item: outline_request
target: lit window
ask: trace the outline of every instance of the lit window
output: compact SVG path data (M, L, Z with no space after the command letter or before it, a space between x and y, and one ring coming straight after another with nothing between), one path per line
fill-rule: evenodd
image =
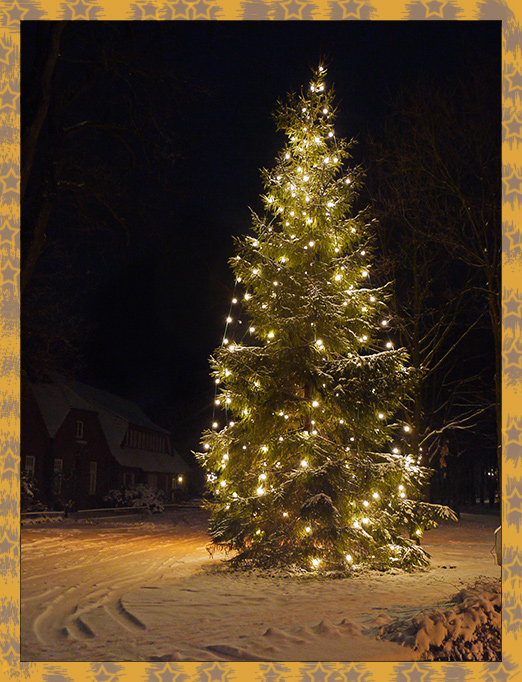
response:
M84 433L84 422L77 419L76 424L76 439L81 440L83 439Z
M91 461L89 471L89 495L96 495L97 468L97 461Z
M55 458L53 466L53 493L58 496L61 492L62 485L63 465L63 460Z
M123 485L126 489L127 488L134 486L134 473L128 473L128 472L123 474Z
M35 470L35 457L33 456L28 455L25 459L25 471L32 477L34 476Z

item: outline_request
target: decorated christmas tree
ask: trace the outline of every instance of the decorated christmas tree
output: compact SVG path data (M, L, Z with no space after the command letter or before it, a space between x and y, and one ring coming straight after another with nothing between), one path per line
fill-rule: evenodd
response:
M277 126L288 137L272 171L263 171L265 217L253 216L253 234L237 240L237 254L230 262L237 279L223 342L211 360L216 389L214 425L203 434L200 460L206 471L211 514L210 531L214 546L230 551L233 564L251 566L292 566L314 571L349 571L360 565L412 567L427 564L428 556L418 542L423 530L452 515L451 509L422 502L421 490L430 473L408 454L406 441L409 424L394 421L394 413L404 406L415 377L403 349L393 349L386 305L388 285L371 286L371 234L374 223L368 219L367 210L355 210L362 173L357 167L344 171L353 144L337 138L334 129L334 95L325 82L326 68L318 67L306 92L289 96L276 113Z

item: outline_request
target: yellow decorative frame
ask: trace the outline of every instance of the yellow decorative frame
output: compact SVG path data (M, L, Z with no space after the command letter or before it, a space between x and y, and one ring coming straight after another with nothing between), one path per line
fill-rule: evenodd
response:
M519 556L522 485L522 418L522 221L522 168L518 155L522 147L522 7L517 0L276 0L47 0L0 0L0 127L4 136L0 148L0 360L4 372L0 378L0 507L2 514L0 537L0 679L39 682L211 682L215 680L227 682L334 682L357 681L426 682L469 680L512 682L522 679L522 649L517 646L522 633L521 564ZM19 153L20 20L82 20L243 20L260 18L270 20L502 20L503 46L503 271L502 275L503 303L503 540L504 546L503 587L503 659L501 663L260 663L21 663L19 657L19 327L20 220L19 199L20 162Z

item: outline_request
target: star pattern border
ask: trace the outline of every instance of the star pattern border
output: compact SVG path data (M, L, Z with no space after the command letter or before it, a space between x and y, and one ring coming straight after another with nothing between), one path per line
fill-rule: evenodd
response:
M503 123L506 132L505 141L516 147L522 145L522 105L522 66L516 62L504 79L508 84L508 95L516 99L519 105L509 120ZM11 3L3 3L0 7L0 27L11 30L19 21L29 17L33 0L29 2L15 0ZM167 12L170 7L180 4L191 10L197 3L197 0L178 0L178 2L135 2L138 9L142 6L148 7L148 14L141 18L158 19L160 11ZM498 666L488 666L484 680L499 680L499 682L514 682L520 670L516 665L507 666L503 663ZM100 5L90 0L78 0L67 5L74 20L91 19L93 12ZM0 270L0 287L15 285L19 270L14 262L8 259L2 262ZM438 0L424 0L422 4L426 10L426 18L444 18L443 13L449 2ZM16 104L19 94L12 91L9 84L0 94L0 111L16 110ZM15 665L19 657L17 642L12 638L7 638L2 649L2 657L11 665ZM343 18L360 18L360 9L366 4L357 0L345 0L338 3L343 8ZM522 630L522 609L519 602L515 601L506 608L509 619L508 624ZM513 187L506 181L506 197L522 196L520 185L522 178L513 172L505 181L511 180ZM416 680L428 682L432 679L419 664L415 663L409 670L415 675L404 678L409 682ZM8 46L0 35L0 63L9 64L14 52L14 46ZM208 13L211 8L222 9L218 3L199 0L199 4L208 6L207 15L178 17L170 18L209 19ZM222 675L215 680L226 680L232 682L233 678L220 664L215 664L211 669ZM287 5L298 6L296 19L302 19L302 11L307 4L301 0L287 0ZM518 366L520 362L520 351L514 340L512 344L505 354L506 359L511 351L515 350L519 359L518 363L508 361L506 369L512 365ZM508 573L515 567L515 575L522 565L519 555L515 559L504 567ZM512 249L522 245L519 238L517 243L512 242L520 232L521 224L517 223L517 230L507 235L512 243ZM12 232L11 239L5 239L3 243L15 243L15 237L19 230L14 228L7 221L8 229ZM17 193L17 187L9 187L10 179L6 176L0 179L2 183L7 179L8 186L3 185L4 192ZM12 462L6 471L17 471L12 451L7 458ZM522 429L518 426L518 438L508 442L521 444ZM178 673L171 672L168 665L163 665L162 669L176 679ZM190 676L191 681L206 682L206 677L201 676ZM406 674L403 666L395 666L395 672ZM521 503L518 499L512 509L517 511ZM515 501L514 489L508 499ZM346 7L356 6L355 11L347 11ZM93 679L100 680L100 676L93 672ZM117 677L115 672L109 679L116 681ZM53 679L69 679L57 675ZM24 664L29 668L35 664ZM507 4L511 6L511 0L507 0ZM9 542L8 536L2 538ZM512 431L513 438L517 435ZM211 681L208 671L207 678Z

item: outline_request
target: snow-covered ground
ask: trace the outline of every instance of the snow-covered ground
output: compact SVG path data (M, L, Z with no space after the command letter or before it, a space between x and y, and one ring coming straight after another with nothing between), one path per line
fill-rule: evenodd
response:
M233 573L225 569L221 556L207 552L206 513L202 510L186 509L155 516L84 522L64 521L22 527L21 582L21 661L210 661L214 660L345 661L406 661L427 657L430 644L450 653L459 635L460 649L486 661L496 647L490 632L499 626L500 571L491 554L494 530L500 523L498 515L462 514L458 523L449 522L424 535L423 544L432 556L431 568L420 572L365 572L351 578L322 579L258 573ZM482 581L474 590L460 590L475 583L480 576ZM481 632L482 644L472 638ZM458 601L450 601L459 591Z

